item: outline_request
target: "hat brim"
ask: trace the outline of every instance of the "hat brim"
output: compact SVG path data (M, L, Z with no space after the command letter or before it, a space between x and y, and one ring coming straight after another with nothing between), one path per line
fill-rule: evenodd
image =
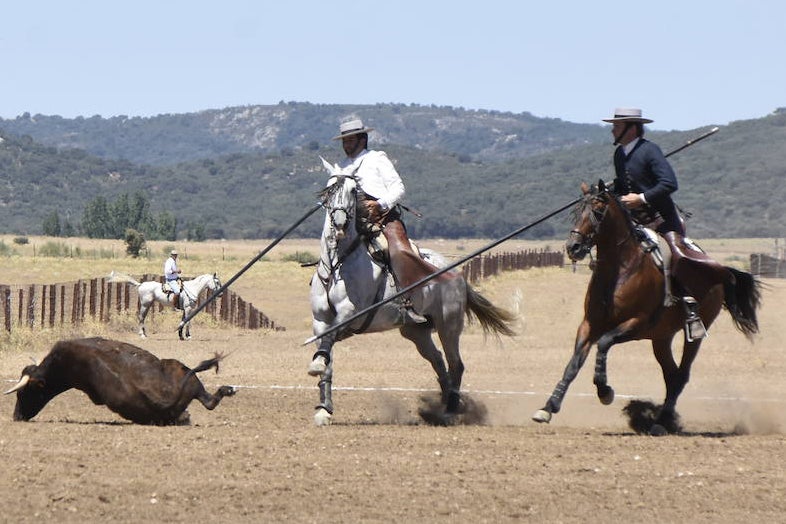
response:
M636 117L630 116L632 117L620 117L608 119L603 119L604 122L612 123L619 122L637 122L647 124L655 122L650 119L640 117Z
M334 140L340 140L347 137L356 135L358 134L367 133L374 130L374 128L363 128L361 129L355 130L344 133L336 136L331 139Z

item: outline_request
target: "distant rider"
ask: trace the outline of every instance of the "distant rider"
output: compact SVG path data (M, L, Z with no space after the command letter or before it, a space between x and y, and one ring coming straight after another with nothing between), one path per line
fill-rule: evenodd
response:
M164 278L169 287L172 292L172 304L175 309L179 309L179 297L181 292L180 277L181 271L178 267L177 262L178 253L176 250L172 250L164 265Z

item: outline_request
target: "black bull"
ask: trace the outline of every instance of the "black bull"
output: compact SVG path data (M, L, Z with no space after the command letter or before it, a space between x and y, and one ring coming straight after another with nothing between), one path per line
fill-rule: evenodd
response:
M136 423L161 425L189 423L186 409L192 400L197 399L209 410L215 409L223 397L234 395L236 390L230 386L222 386L211 396L195 374L213 368L218 372L218 364L222 357L218 355L191 369L175 359L161 359L138 347L123 342L101 338L88 338L57 342L39 365L29 365L23 369L20 381L6 393L17 392L14 421L26 421L36 416L52 398L72 388L84 391L96 405L104 405L122 417Z

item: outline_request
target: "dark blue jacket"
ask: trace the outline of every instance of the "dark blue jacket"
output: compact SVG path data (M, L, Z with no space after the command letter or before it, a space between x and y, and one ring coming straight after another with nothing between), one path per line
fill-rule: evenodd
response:
M619 195L630 193L643 193L648 205L632 211L634 218L645 225L660 217L664 221L655 228L660 233L675 231L684 234L683 225L671 196L678 188L676 175L659 147L654 143L641 138L629 155L625 156L623 147L619 146L615 151L614 158L616 177L614 181L614 191Z

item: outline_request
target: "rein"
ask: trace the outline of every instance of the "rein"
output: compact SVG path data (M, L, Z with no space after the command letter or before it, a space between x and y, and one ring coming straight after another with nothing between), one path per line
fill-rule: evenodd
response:
M588 219L591 226L591 232L585 234L575 228L570 231L570 235L578 238L577 243L585 247L591 258L591 246L595 245L595 238L599 231L602 223L606 216L611 203L607 200L600 197L605 194L608 199L614 198L617 202L617 204L624 216L628 229L628 234L616 241L616 246L619 247L625 244L628 240L637 238L634 232L634 223L629 211L616 196L605 187L600 187L596 193L588 194L579 204L574 212L575 222L579 221L586 208L590 207ZM597 210L591 206L593 201L599 201L604 204L601 210Z

